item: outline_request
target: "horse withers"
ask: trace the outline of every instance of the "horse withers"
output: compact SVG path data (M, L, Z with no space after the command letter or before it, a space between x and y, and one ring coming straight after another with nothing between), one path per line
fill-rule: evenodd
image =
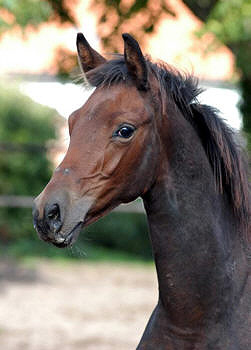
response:
M64 247L73 244L82 228L99 219L120 204L130 202L140 196L143 200L149 225L153 254L156 266L159 286L159 298L137 350L251 350L250 314L251 302L251 289L249 276L248 253L250 234L249 216L250 208L247 172L235 135L218 116L214 109L198 102L197 97L200 92L195 78L180 73L164 63L153 63L148 57L144 57L138 43L128 34L123 34L124 54L115 56L108 61L93 49L82 34L77 35L78 56L86 81L96 89L84 105L69 116L70 145L64 159L55 171L49 183L36 199L33 213L36 230L41 238L59 247Z

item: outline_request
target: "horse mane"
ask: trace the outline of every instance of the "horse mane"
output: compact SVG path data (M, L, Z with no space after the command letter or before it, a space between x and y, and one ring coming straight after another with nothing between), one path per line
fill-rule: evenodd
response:
M218 115L218 111L215 109L209 106L197 103L192 103L190 106L191 112L187 118L194 127L198 134L205 150L212 168L217 186L221 194L226 194L234 210L236 216L245 229L248 229L250 212L250 203L247 166L241 146L238 143L237 136L231 128L227 126L223 120Z
M201 141L212 168L216 184L220 193L226 195L236 217L247 233L249 230L250 202L248 178L247 173L247 167L243 158L243 153L237 139L237 134L218 116L219 112L214 108L206 105L200 104L196 97L203 91L198 86L198 80L192 75L185 74L180 72L164 62L153 63L148 56L146 60L148 68L155 76L158 79L162 98L164 94L170 97L175 103L184 117L195 129ZM86 78L89 84L96 87L105 86L109 86L113 84L124 83L130 84L131 80L127 70L123 55L115 55L114 59L108 61L104 64L90 71L86 74Z

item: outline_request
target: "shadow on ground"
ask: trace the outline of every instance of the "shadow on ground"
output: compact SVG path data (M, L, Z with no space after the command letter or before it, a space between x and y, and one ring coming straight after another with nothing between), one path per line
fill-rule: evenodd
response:
M31 283L35 283L35 282L43 280L42 276L41 275L36 268L32 267L26 267L22 264L17 261L17 260L5 258L0 260L0 287L2 282L12 282Z

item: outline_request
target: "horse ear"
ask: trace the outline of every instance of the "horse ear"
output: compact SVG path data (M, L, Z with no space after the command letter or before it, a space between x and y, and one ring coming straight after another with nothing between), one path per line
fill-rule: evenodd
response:
M136 81L136 84L139 90L147 90L148 86L148 77L147 66L146 62L139 45L137 41L130 35L126 33L122 34L122 35L124 42L124 56L128 71L133 79Z
M106 62L106 59L103 57L91 47L87 41L82 33L78 33L77 35L77 39L76 44L77 44L78 56L80 65L83 72L87 72L92 69L93 69Z

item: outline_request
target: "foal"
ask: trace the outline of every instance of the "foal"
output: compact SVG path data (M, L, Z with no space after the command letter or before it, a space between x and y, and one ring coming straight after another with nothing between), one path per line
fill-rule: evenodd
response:
M129 34L123 34L124 44L124 55L117 55L114 59L107 61L91 47L82 34L78 34L77 45L80 64L87 80L96 89L86 103L69 117L70 145L63 161L55 171L49 183L35 201L34 214L34 223L41 238L59 247L65 247L75 241L81 229L106 214L121 203L126 203L142 196L148 220L154 259L156 265L159 287L159 298L137 350L251 350L250 314L251 302L251 289L247 253L250 233L249 218L250 211L247 173L232 132L217 115L215 110L198 102L196 98L200 91L194 78L190 76L184 76L164 63L154 63L148 58L144 57L138 44Z

